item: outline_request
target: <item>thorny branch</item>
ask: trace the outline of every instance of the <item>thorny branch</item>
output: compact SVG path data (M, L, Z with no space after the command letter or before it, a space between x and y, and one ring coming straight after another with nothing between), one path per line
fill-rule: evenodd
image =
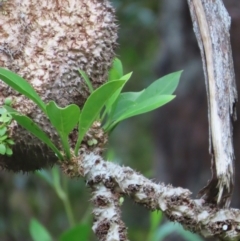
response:
M229 207L234 183L234 154L232 140L232 127L231 120L235 118L235 114L234 105L237 99L237 95L229 35L230 22L230 18L221 0L210 1L208 0L188 0L195 33L197 38L201 53L203 64L208 97L209 116L210 148L210 152L212 155L212 179L206 187L200 192L203 198L192 200L190 191L182 188L175 188L170 185L157 184L145 178L128 167L121 167L112 163L106 162L98 155L91 153L81 157L78 161L79 172L86 177L88 185L93 189L93 201L95 205L93 213L95 217L94 230L100 241L127 241L126 228L121 220L118 200L121 195L129 195L135 202L144 206L150 210L162 210L168 218L183 225L183 227L190 231L195 232L205 237L216 237L222 240L240 240L240 211L236 209L220 209L220 207Z
M102 184L95 185L91 184L88 184L94 189L93 194L92 201L94 205L93 211L94 219L93 230L96 234L100 241L105 240L127 240L127 230L124 224L121 219L120 200L119 196L120 196L118 192L114 192L109 188Z
M86 179L89 186L93 191L93 196L92 200L94 204L94 223L93 230L100 241L127 241L126 233L126 229L121 219L118 200L120 196L127 195L131 197L133 201L143 206L152 211L157 210L162 210L170 220L181 224L188 230L199 234L205 237L216 237L222 240L229 240L236 241L240 239L240 211L236 209L220 209L214 205L206 203L203 199L190 199L191 192L180 187L176 188L170 185L156 184L128 167L122 167L113 163L104 161L101 156L91 153L78 159L78 165L79 171Z

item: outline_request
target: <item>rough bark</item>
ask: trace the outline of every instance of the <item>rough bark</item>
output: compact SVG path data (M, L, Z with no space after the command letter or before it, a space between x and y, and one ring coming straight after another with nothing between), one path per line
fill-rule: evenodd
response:
M194 200L190 198L190 191L182 188L174 188L170 185L166 186L163 184L157 184L135 172L131 168L121 167L112 163L106 162L98 155L93 151L90 153L84 152L78 157L74 158L75 163L71 163L71 170L77 170L77 175L81 175L85 177L89 186L92 188L93 194L92 200L95 206L94 211L95 218L94 229L99 240L127 240L126 233L126 228L121 220L118 200L121 195L129 195L136 202L151 210L162 210L170 220L181 223L185 228L191 231L196 232L206 237L214 236L224 240L239 240L240 236L240 227L239 229L240 215L239 210L231 209L220 209L214 205L206 202L202 199ZM218 200L213 200L211 196L207 201L214 201L224 205L226 201L227 206L229 196L231 192L231 175L229 175L229 184L223 185L224 196L228 200L221 200L222 196L218 195ZM217 81L212 69L208 70L208 65L212 60L213 52L210 59L206 58L206 76L213 75L212 79ZM227 113L227 125L228 128L230 125L229 115ZM217 165L216 163L216 176L220 179ZM211 48L208 44L207 47L203 44L204 51ZM216 155L216 151L214 148L213 133L212 139L214 155ZM231 104L227 103L226 105L232 110ZM208 53L204 52L204 58ZM209 86L209 93L212 93L210 89ZM211 100L209 105L211 108Z
M237 94L231 49L229 32L230 30L230 18L221 0L213 2L189 0L188 2L193 22L195 32L201 52L204 70L208 100L209 114L210 152L212 155L212 179L209 183L200 193L207 201L212 202L225 207L229 207L231 201L231 197L234 184L234 154L232 136L232 125L231 120L237 118L234 107L237 100Z
M220 209L215 205L206 203L204 199L190 199L191 192L180 187L176 188L170 185L158 184L151 181L128 167L121 167L116 164L104 161L101 156L92 153L88 154L87 153L80 158L77 158L76 163L80 174L86 178L88 184L93 191L93 199L95 206L94 213L95 217L94 224L94 230L99 240L110 241L128 241L125 233L126 229L121 219L119 209L119 203L116 198L126 195L130 196L133 201L152 211L157 210L162 210L170 220L181 224L188 230L199 234L205 237L215 237L221 240L228 240L237 241L240 237L240 211L236 209Z
M117 44L117 27L114 10L109 1L87 0L57 0L53 1L23 0L8 0L0 2L0 66L12 70L28 81L46 103L53 99L61 108L73 102L81 107L89 95L89 91L78 70L86 71L95 89L105 82L115 54L114 52ZM12 156L0 155L0 169L12 170L16 172L22 171L27 172L51 166L56 163L57 159L54 153L44 144L20 126L16 124L10 126L10 132L15 142ZM13 108L33 119L44 130L57 146L61 148L60 142L56 132L42 111L30 100L14 91L0 80L0 106L3 105L4 99L8 97L13 97Z

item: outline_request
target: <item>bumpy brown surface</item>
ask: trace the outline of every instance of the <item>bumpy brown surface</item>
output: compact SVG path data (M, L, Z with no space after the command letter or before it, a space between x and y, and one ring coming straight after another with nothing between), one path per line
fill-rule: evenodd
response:
M78 69L84 70L88 75L94 87L95 88L105 82L107 76L107 72L112 62L116 45L117 33L117 27L113 9L107 0L56 0L50 1L46 0L42 1L34 0L8 0L1 3L0 10L0 66L7 68L19 74L31 83L42 98L46 102L52 99L56 101L60 106L64 106L70 103L76 103L81 107L89 94L88 90L83 80L78 73ZM55 155L43 144L16 125L14 125L11 131L16 144L13 149L14 153L12 157L5 157L0 156L0 167L10 170L19 171L19 170L28 171L38 169L53 164L56 160ZM28 115L36 121L46 131L56 144L58 143L58 138L43 115L32 102L17 94L8 87L0 80L0 107L5 97L14 96L16 101L14 107L23 113Z

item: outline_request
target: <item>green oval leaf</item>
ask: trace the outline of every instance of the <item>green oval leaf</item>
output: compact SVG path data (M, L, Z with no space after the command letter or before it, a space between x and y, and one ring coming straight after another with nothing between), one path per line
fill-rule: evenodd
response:
M3 141L7 139L9 137L6 135L2 135L4 136L0 136L0 141Z
M5 144L0 144L0 154L3 155L6 153L6 148Z
M145 89L140 98L142 100L150 98L154 96L161 95L171 95L176 89L179 83L179 80L181 76L182 72L183 71L178 71L167 75L160 78L155 81Z
M14 145L15 144L13 140L11 139L7 139L6 142L10 145Z
M24 79L18 75L11 71L7 70L3 68L0 68L0 79L15 90L24 95L33 101L42 109L45 114L46 112L45 105L44 103L31 85Z
M6 155L10 156L14 153L13 152L11 148L7 146L6 149Z
M120 94L114 105L112 107L109 114L108 119L104 127L105 131L110 131L115 125L121 121L130 117L148 112L160 107L165 104L172 100L175 96L171 95L177 87L182 71L177 71L179 72L172 73L161 78L155 81L149 86L145 89L140 92L132 92L124 93Z
M125 81L123 80L115 80L117 81L112 81L104 84L94 91L88 98L83 107L79 120L79 134L77 143L75 149L75 155L77 155L81 142L84 136L93 123L99 115L99 114L103 107L111 96L119 89L124 85Z
M34 241L51 241L53 240L51 236L47 230L38 220L34 219L32 219L30 223L30 227L29 228L31 236Z
M0 110L0 122L5 123L9 122L12 118L10 114L8 113L6 109L1 107Z
M4 135L7 131L7 128L4 126L0 128L0 137Z
M109 117L111 121L107 122L107 123L104 127L105 131L110 131L116 124L125 119L141 114L151 111L158 108L174 99L176 97L172 95L164 95L154 96L146 100L142 100L138 98L135 98L140 96L142 92L135 93L133 92L127 92L129 93L124 93L120 95L116 105L114 113Z

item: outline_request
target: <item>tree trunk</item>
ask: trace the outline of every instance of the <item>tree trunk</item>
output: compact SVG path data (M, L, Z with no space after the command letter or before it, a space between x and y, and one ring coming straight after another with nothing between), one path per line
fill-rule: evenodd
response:
M177 100L162 108L158 112L154 126L154 133L156 140L156 162L159 180L164 176L164 181L172 183L175 185L186 187L193 191L196 196L200 188L205 185L206 180L210 179L210 166L211 158L208 152L208 134L207 105L201 59L200 54L194 34L188 8L186 1L178 1L178 3L172 0L168 1L162 1L162 17L160 24L161 43L159 62L157 66L157 73L161 76L167 73L181 69L184 69L183 76L184 81L181 82L177 91ZM240 76L239 66L240 62L236 60L240 57L240 52L237 46L237 39L239 39L240 13L239 15L240 5L235 1L225 1L228 10L232 18L231 33L231 39L237 82ZM234 129L235 144L239 136L239 124L235 122ZM240 200L239 195L234 195L233 205L240 205ZM236 186L235 190L239 190L239 175L236 175ZM240 154L236 147L236 160ZM236 162L236 171L239 165Z

